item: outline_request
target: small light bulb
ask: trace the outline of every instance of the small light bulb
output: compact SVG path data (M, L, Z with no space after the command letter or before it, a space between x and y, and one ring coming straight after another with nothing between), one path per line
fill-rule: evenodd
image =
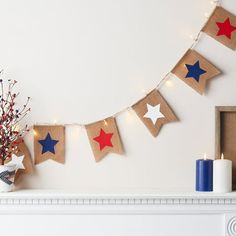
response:
M167 82L166 80L166 84L168 87L172 87L173 85L173 84L169 79Z
M126 120L128 123L132 123L133 121L133 114L131 109L128 109L126 113L126 117L125 115Z
M34 136L37 136L37 133L34 129L33 132Z
M20 131L20 126L18 125L14 126L13 125L12 130L18 132Z
M190 33L189 38L193 40L194 38L195 37L191 34Z
M142 89L141 92L145 94L146 94L146 90L144 89Z
M210 3L213 5L214 4L216 4L220 1L216 0L212 0Z
M104 120L105 127L106 126L108 125L106 120Z

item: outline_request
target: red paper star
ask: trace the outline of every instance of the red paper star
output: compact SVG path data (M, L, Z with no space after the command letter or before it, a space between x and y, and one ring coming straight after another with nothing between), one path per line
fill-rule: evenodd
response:
M104 149L106 146L111 147L113 147L113 145L111 141L111 139L113 135L113 133L105 133L103 129L101 129L100 132L99 136L95 137L96 138L92 139L99 143L100 149L100 151Z
M217 26L218 26L219 30L217 34L217 36L225 35L227 38L231 39L231 34L235 29L236 31L236 27L232 25L231 25L229 17L223 22L216 22Z

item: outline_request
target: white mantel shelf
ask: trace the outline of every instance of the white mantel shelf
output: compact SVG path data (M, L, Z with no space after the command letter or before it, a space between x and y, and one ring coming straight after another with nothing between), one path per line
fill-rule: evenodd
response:
M224 194L188 192L178 192L156 193L136 194L126 193L114 194L80 193L72 191L57 191L35 190L23 190L7 193L0 193L0 214L4 214L14 212L29 214L37 212L48 214L57 212L66 213L90 214L91 212L99 214L121 213L156 214L165 214L174 213L179 214L188 212L189 213L211 213L215 214L224 212L225 213L229 213L236 212L236 192Z
M141 236L146 235L153 236L159 235L163 236L176 235L207 236L211 235L218 236L236 236L236 192L224 194L187 192L169 192L165 193L156 191L141 193L136 192L130 193L125 192L117 194L104 194L84 192L66 191L26 190L22 190L9 193L0 193L0 220L4 221L8 218L6 230L3 232L10 236L20 235L25 236L32 235L32 230L38 227L38 221L43 227L34 232L35 236L47 235L48 230L54 234L56 228L58 236L63 236L68 235L68 229L72 232L77 233L72 235L81 235L90 236L95 234L99 236L110 235L118 236L119 235L129 235ZM11 225L12 218L17 225L10 234L8 230ZM26 221L30 224L30 228L24 226ZM19 234L19 227L21 231Z

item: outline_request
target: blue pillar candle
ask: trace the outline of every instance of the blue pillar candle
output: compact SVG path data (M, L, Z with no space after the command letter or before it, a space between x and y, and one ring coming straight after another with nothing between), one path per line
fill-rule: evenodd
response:
M204 158L205 159L200 159L196 161L196 191L200 191L204 192L213 191L213 160L208 159Z

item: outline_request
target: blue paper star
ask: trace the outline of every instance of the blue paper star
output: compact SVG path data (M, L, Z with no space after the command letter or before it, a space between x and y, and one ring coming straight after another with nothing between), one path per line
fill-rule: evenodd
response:
M55 154L55 148L54 150L55 145L60 141L52 139L50 134L49 132L44 140L40 140L38 141L42 146L42 154L47 153L45 152L50 152L54 154Z
M188 72L186 76L184 77L187 78L193 78L198 82L199 82L200 76L208 71L203 70L200 66L200 64L198 60L194 65L185 64L187 68Z

